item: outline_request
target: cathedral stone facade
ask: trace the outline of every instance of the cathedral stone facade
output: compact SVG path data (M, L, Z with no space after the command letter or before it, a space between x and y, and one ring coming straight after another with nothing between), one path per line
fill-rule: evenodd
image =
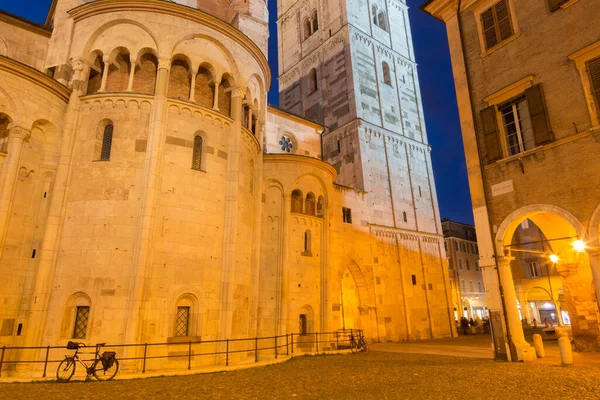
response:
M425 339L454 336L447 267L405 2L399 0L347 1L332 7L331 1L279 1L281 110L265 103L272 76L267 61L268 15L266 1L53 0L46 25L40 25L0 12L0 316L0 345L22 346L59 345L74 338L89 342L133 343L224 339L360 328L371 341Z

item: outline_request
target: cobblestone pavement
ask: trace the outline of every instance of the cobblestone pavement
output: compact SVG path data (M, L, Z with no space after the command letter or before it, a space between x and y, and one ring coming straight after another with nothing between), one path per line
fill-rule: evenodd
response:
M315 356L299 357L282 364L232 372L105 382L43 383L0 384L0 399L208 399L352 399L356 400L375 399L556 399L600 399L600 367L565 367L541 364L501 363L481 359L383 352L371 352L361 354L342 356Z

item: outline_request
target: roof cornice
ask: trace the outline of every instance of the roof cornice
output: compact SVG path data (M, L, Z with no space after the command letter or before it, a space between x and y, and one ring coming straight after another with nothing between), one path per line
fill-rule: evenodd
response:
M320 169L326 172L332 176L332 182L337 176L337 172L335 168L326 162L318 159L306 156L291 154L264 154L263 157L264 162L292 163L297 164L303 164L312 166Z
M313 128L316 130L321 130L321 131L325 129L324 125L322 125L316 122L312 121L291 113L282 109L272 105L268 105L268 112L277 115Z
M60 83L34 68L4 56L0 56L0 71L6 71L16 76L24 79L52 93L62 100L66 103L69 101L71 90L61 84Z
M0 20L7 23L27 30L41 35L49 38L52 34L52 30L48 27L34 22L10 13L0 10Z
M238 43L256 59L266 79L266 91L271 86L271 74L267 59L261 50L250 38L240 31L224 21L200 10L174 3L162 0L99 0L81 5L68 11L69 15L77 22L94 16L117 11L139 11L164 14L174 16L201 24L227 36Z

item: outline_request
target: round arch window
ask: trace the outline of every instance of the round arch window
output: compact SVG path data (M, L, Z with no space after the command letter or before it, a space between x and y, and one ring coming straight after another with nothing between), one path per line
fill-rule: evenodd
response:
M293 140L290 136L286 135L282 135L279 140L278 143L280 148L282 152L288 153L292 153L295 152L295 144Z

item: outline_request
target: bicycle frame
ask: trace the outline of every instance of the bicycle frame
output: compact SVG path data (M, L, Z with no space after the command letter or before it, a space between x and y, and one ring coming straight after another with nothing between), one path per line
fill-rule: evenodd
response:
M85 360L81 359L78 354L79 354L79 350L83 347L88 347L83 343L82 346L78 346L74 353L71 357L73 360L73 362L78 362L85 368L86 372L86 380L88 380L93 373L97 371L103 370L104 368L100 362L101 368L97 369L96 367L99 363L100 359L99 352L102 346L97 344L94 352L82 352L82 354L94 354L94 358L92 362L88 365ZM66 358L70 358L67 355Z

